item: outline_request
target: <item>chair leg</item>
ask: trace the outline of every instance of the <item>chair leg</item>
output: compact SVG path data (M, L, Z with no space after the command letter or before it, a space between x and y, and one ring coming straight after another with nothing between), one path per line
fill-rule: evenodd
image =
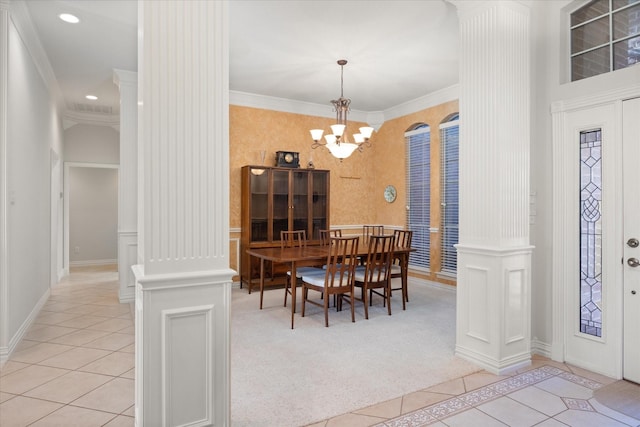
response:
M327 327L329 326L328 319L328 312L329 306L328 301L329 303L329 298L324 298L324 307L325 323L325 327Z
M403 282L402 290L402 294L403 310L406 310L406 302L408 302L407 289L404 283Z
M291 278L287 277L285 285L284 302L284 307L288 306L287 305L287 302L289 290L290 284L290 279Z
M365 314L365 319L368 319L368 314L367 295L367 290L364 286L363 289L362 295L363 299L363 302Z
M391 290L390 281L384 289L385 298L384 298L387 302L388 315L391 315L391 300L390 302L391 294Z
M301 290L302 296L302 302L301 317L304 317L305 313L305 302L307 298L308 290L303 283Z
M356 322L355 321L355 313L354 309L355 301L354 294L354 290L352 289L350 293L350 298L351 304L350 302L351 307L351 311L352 323ZM342 298L339 299L342 300Z

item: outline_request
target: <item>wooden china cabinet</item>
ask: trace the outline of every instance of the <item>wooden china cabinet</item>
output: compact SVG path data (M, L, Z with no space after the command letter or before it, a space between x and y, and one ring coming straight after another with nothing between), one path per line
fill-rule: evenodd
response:
M245 166L242 168L241 257L241 282L251 293L252 285L258 285L259 275L259 261L245 253L247 249L262 247L280 247L280 231L299 230L306 230L308 244L320 244L319 230L329 228L329 197L330 175L328 170L290 168L282 167ZM268 278L270 283L281 283L287 266L281 266L283 271L278 271L278 266L269 266Z

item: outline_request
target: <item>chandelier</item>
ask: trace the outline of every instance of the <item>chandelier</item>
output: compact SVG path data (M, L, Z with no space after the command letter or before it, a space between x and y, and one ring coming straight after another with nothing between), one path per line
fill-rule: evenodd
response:
M374 129L371 127L363 127L359 128L360 133L353 134L353 142L349 142L346 135L347 115L350 109L351 100L343 97L343 70L348 60L341 59L336 62L341 68L341 93L339 98L331 101L336 112L336 119L337 123L331 126L332 134L325 135L323 142L322 137L324 130L320 129L314 129L310 130L311 135L314 142L311 147L314 149L321 146L327 147L333 156L341 160L348 157L357 149L362 151L363 144L370 145L369 139Z

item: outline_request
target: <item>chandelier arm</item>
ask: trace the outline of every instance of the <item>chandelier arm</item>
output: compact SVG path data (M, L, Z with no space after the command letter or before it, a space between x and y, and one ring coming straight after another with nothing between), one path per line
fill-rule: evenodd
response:
M326 146L326 142L316 141L314 141L314 142L311 146L312 149L315 149L319 147Z
M348 142L347 135L348 113L350 110L350 105L351 99L344 98L344 67L347 63L347 60L342 59L337 61L341 68L341 93L339 98L331 101L336 112L336 118L337 124L331 126L333 133L325 136L326 143L320 139L323 132L317 129L311 130L312 137L314 142L310 148L314 149L321 146L325 146L331 153L334 157L339 158L341 162L345 158L349 157L355 150L362 152L364 143L370 147L369 137L374 128L359 128L364 135L364 142L360 134L354 136L357 142ZM368 129L368 132L362 130Z

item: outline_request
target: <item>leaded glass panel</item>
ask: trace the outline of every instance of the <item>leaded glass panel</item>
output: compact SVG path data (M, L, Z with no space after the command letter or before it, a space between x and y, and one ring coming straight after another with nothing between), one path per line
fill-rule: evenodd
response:
M601 337L602 327L602 225L601 215L602 193L602 150L601 129L580 132L580 274L580 332L595 336Z

